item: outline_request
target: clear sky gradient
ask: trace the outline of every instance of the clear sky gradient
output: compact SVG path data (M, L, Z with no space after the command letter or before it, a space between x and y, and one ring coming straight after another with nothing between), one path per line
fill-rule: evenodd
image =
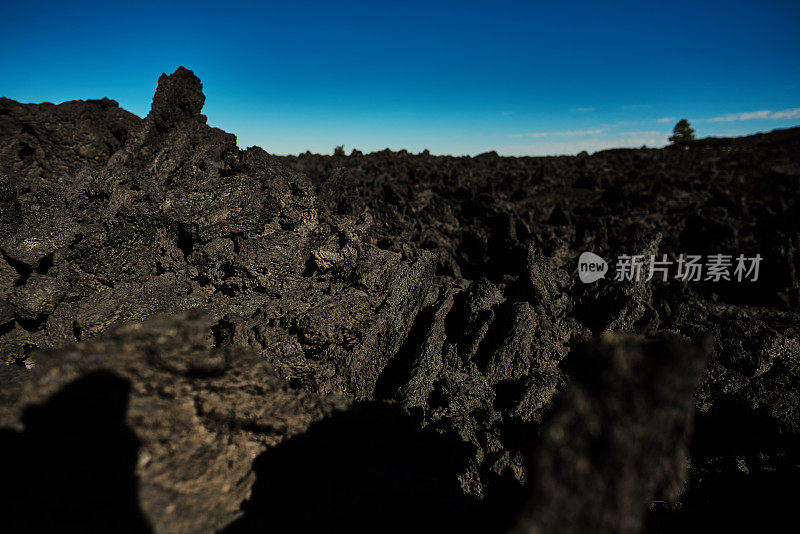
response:
M338 144L368 152L386 148L459 155L495 150L506 155L569 154L615 147L665 144L677 119L688 117L700 136L732 136L800 125L800 1L678 1L653 3L640 1L512 2L345 2L195 2L0 2L0 95L24 102L55 102L108 96L139 116L147 115L158 76L184 64L203 80L208 122L237 135L240 147L258 145L275 154L328 153Z

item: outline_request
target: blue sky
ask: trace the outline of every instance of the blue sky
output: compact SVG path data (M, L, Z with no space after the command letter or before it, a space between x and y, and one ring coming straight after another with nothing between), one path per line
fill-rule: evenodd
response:
M108 96L141 117L147 114L158 76L184 64L203 80L209 123L236 134L242 147L258 145L273 153L330 152L337 143L367 152L387 148L459 155L495 150L508 155L568 154L620 146L663 146L678 118L688 117L700 137L738 135L800 125L800 1L787 1L621 2L453 2L95 2L0 2L0 95L26 102L52 102Z

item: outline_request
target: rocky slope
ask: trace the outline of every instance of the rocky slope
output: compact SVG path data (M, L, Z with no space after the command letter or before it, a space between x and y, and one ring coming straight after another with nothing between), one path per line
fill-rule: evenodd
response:
M0 348L0 457L4 465L2 521L13 531L47 531L62 526L141 532L377 531L664 532L696 526L770 522L790 513L785 485L800 482L800 328L798 324L800 128L738 139L709 139L659 150L613 150L587 156L549 158L439 157L386 151L368 155L275 157L260 148L238 149L235 136L207 125L201 83L189 70L161 76L149 116L140 120L109 100L32 105L0 99ZM586 249L609 259L619 254L761 254L763 261L758 282L577 280L577 257Z

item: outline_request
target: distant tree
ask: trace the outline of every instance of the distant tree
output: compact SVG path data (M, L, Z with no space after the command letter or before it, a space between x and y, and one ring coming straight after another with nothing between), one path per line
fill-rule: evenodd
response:
M345 156L345 154L344 145L337 145L334 150L334 156Z
M681 119L676 125L673 130L673 135L668 139L674 143L678 143L690 141L695 138L694 131L691 127L689 121L686 119Z

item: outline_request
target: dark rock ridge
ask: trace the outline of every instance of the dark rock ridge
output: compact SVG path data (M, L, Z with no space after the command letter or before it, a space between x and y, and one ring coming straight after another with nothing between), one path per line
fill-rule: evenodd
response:
M69 528L135 532L284 531L667 532L699 525L763 524L790 514L791 502L781 488L800 482L800 330L798 323L800 128L735 139L709 139L659 150L615 150L577 157L503 158L494 153L458 158L385 151L366 155L276 157L257 147L240 150L233 135L207 125L201 81L184 67L160 78L149 116L139 119L108 100L26 105L0 98L0 443L5 531L33 532ZM609 259L619 254L762 254L759 282L578 282L576 260L585 249Z

